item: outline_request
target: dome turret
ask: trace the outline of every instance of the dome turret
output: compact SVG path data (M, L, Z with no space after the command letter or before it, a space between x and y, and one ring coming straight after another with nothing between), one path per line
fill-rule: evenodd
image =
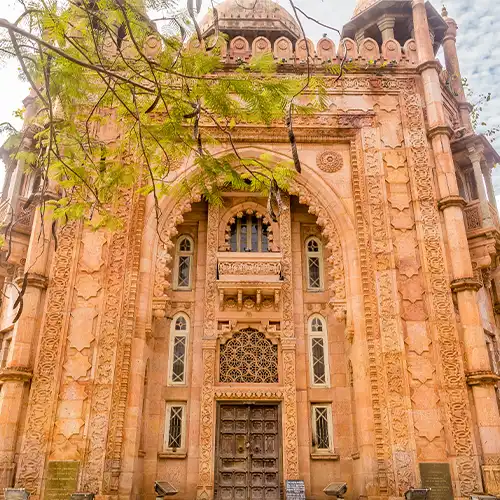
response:
M219 30L232 38L236 36L242 36L251 41L259 36L264 36L272 42L284 35L294 42L301 37L300 29L296 21L291 14L277 3L271 0L226 0L217 6L219 25ZM214 22L213 15L210 11L202 20L200 24L201 29L204 34L209 34L214 31Z

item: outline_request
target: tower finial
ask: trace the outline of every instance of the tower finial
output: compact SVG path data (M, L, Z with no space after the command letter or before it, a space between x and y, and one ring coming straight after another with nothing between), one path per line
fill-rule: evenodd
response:
M443 3L442 12L442 16L443 18L448 17L448 12L446 7Z

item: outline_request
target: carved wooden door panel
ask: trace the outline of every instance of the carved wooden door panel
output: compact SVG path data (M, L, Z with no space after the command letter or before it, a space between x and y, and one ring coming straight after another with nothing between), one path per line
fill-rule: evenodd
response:
M251 404L232 405L228 404L220 404L219 409L216 480L215 482L216 496L219 500L280 500L280 450L279 427L279 405Z

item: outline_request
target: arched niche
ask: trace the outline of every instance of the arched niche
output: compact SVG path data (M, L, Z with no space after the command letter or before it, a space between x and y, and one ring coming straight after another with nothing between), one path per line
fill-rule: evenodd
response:
M326 37L323 37L318 41L317 46L317 57L323 62L332 61L336 58L335 45L333 41Z
M156 59L160 53L162 49L162 45L161 40L158 36L151 35L145 39L143 50L146 56L151 59Z
M309 212L316 216L320 231L330 255L327 262L327 272L331 278L329 289L333 298L331 303L337 317L342 321L345 316L349 282L346 278L349 274L358 272L357 267L358 257L356 253L357 241L352 216L348 214L340 198L332 186L326 184L314 169L303 162L303 173L295 177L290 186L289 193L298 197L299 203L309 206ZM160 224L161 241L156 234L155 210L151 205L148 225L151 238L147 252L153 251L151 258L154 263L150 276L154 277L152 300L153 313L155 317L164 317L166 313L166 306L169 300L170 280L170 263L172 259L173 240L178 232L176 226L184 222L183 214L191 210L191 204L201 200L200 193L192 193L190 198L179 200L166 199L161 207L162 217ZM277 163L290 159L287 155L262 147L246 146L238 150L242 158L254 158L266 153L276 159ZM175 182L181 182L195 170L196 166L190 165ZM219 230L224 231L233 211L227 210L225 223L219 224ZM225 150L217 153L222 156L233 150ZM255 203L261 211L264 206ZM276 241L281 241L275 232Z
M376 61L380 58L380 51L378 43L372 38L367 38L362 40L359 46L359 53L360 57L367 61L371 60Z
M387 61L393 62L400 62L402 55L401 44L400 46L399 42L393 39L390 39L385 41L382 45L382 54L383 58Z
M310 62L313 62L315 55L314 46L311 40L309 39L300 38L296 43L295 56L297 62L307 62L308 52L309 51Z
M266 53L270 53L272 52L271 43L268 39L262 36L259 36L253 41L252 46L252 54L256 55Z
M413 65L418 63L418 59L417 48L416 43L414 39L409 39L404 45L403 49L405 57L408 62Z
M228 251L228 230L230 230L232 219L240 213L245 214L251 213L255 214L259 217L265 218L270 227L269 241L270 249L273 253L279 251L280 232L279 225L268 218L267 214L267 210L264 206L252 201L246 201L228 208L221 218L219 226L219 242L224 242L223 246L219 246L219 251Z
M236 60L239 59L243 60L247 60L251 53L249 45L248 40L241 36L238 36L231 40L229 50L229 54L232 60Z
M344 54L346 54L346 59L352 59L354 60L358 58L358 52L357 45L355 41L349 38L344 38L339 42L338 53L338 57L344 60Z
M277 39L274 44L274 55L277 60L282 63L289 62L293 61L293 48L291 40L283 36Z

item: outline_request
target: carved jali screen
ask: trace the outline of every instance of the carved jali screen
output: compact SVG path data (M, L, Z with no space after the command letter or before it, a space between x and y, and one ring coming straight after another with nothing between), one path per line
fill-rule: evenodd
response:
M220 382L235 383L278 383L278 347L265 337L265 335L252 328L248 328L238 332L224 344L220 346Z
M219 408L217 450L217 466L215 486L217 500L280 500L280 494L279 409L278 404L221 404Z

